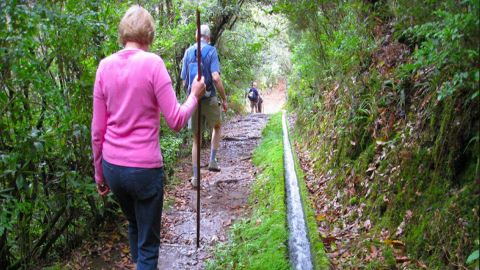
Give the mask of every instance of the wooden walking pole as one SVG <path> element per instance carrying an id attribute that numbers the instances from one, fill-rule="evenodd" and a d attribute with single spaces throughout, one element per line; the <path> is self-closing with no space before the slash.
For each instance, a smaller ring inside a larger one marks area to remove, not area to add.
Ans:
<path id="1" fill-rule="evenodd" d="M 196 129 L 197 134 L 196 138 L 197 150 L 196 156 L 197 160 L 197 175 L 198 179 L 197 184 L 197 225 L 196 229 L 197 234 L 196 243 L 197 248 L 199 248 L 200 232 L 200 185 L 201 181 L 200 168 L 200 161 L 201 139 L 201 98 L 198 103 L 197 116 L 197 131 Z M 202 73 L 201 70 L 201 41 L 200 18 L 200 12 L 197 6 L 196 14 L 197 34 L 197 52 L 198 72 L 198 76 L 197 81 L 200 81 Z"/>

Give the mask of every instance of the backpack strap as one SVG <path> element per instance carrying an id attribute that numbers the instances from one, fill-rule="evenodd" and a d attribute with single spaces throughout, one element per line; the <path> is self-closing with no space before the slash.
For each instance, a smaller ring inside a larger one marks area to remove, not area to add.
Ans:
<path id="1" fill-rule="evenodd" d="M 206 44 L 201 50 L 201 56 L 202 66 L 205 66 L 205 62 L 210 53 L 212 52 L 214 47 L 210 45 Z M 195 47 L 193 61 L 196 62 L 197 60 L 197 50 Z M 203 74 L 203 69 L 202 72 Z"/>
<path id="2" fill-rule="evenodd" d="M 213 49 L 214 47 L 210 45 L 206 44 L 201 50 L 201 55 L 202 65 L 204 61 Z M 192 63 L 197 61 L 197 48 L 195 47 L 193 51 L 193 55 L 191 58 L 189 63 Z"/>
<path id="3" fill-rule="evenodd" d="M 201 51 L 202 57 L 201 55 L 202 62 L 207 58 L 211 51 L 213 51 L 213 49 L 214 47 L 208 44 L 204 46 L 205 47 L 201 49 Z"/>
<path id="4" fill-rule="evenodd" d="M 207 44 L 202 48 L 201 49 L 201 55 L 202 67 L 206 66 L 205 65 L 205 61 L 208 56 L 213 50 L 214 46 Z M 187 63 L 187 69 L 190 64 L 193 63 L 197 62 L 197 49 L 195 44 L 192 48 L 193 48 L 193 52 L 192 52 L 189 60 Z M 190 76 L 189 72 L 187 72 L 187 82 L 191 82 L 190 81 L 189 75 Z M 191 86 L 192 85 L 188 85 L 187 88 L 190 88 Z M 202 74 L 204 71 L 204 69 L 202 69 Z"/>

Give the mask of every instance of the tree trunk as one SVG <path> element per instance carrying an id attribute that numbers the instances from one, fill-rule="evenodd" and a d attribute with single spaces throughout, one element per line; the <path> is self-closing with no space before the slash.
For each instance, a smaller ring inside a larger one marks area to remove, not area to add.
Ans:
<path id="1" fill-rule="evenodd" d="M 6 229 L 0 237 L 0 269 L 6 269 L 9 267 L 10 263 L 9 259 L 10 255 L 9 253 L 9 249 L 7 245 L 7 232 Z"/>
<path id="2" fill-rule="evenodd" d="M 223 33 L 226 28 L 232 29 L 234 25 L 238 13 L 245 1 L 244 0 L 240 0 L 235 4 L 235 8 L 229 8 L 227 13 L 222 13 L 217 15 L 216 17 L 212 18 L 214 24 L 211 30 L 211 45 L 215 45 Z M 219 1 L 219 3 L 225 11 L 227 5 L 227 1 Z"/>

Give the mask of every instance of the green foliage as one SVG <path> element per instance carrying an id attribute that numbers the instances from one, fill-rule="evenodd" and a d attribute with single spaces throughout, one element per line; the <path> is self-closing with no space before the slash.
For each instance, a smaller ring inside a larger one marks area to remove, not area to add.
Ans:
<path id="1" fill-rule="evenodd" d="M 165 131 L 160 137 L 160 143 L 162 154 L 164 158 L 163 163 L 164 161 L 164 169 L 168 180 L 173 174 L 177 159 L 181 156 L 181 149 L 182 145 L 190 136 L 190 132 L 186 130 L 182 130 L 184 131 L 180 134 L 176 134 L 170 131 Z"/>
<path id="2" fill-rule="evenodd" d="M 253 159 L 255 163 L 261 171 L 255 182 L 248 203 L 253 207 L 251 216 L 234 224 L 232 228 L 231 237 L 229 242 L 216 248 L 215 259 L 207 264 L 207 269 L 290 269 L 287 248 L 288 236 L 286 220 L 285 187 L 283 172 L 283 149 L 282 136 L 281 115 L 277 114 L 272 117 L 263 132 L 263 139 L 260 145 L 255 151 Z"/>
<path id="3" fill-rule="evenodd" d="M 467 259 L 466 263 L 469 264 L 470 264 L 478 260 L 479 259 L 479 255 L 480 251 L 479 250 L 475 250 L 475 251 L 471 253 Z"/>
<path id="4" fill-rule="evenodd" d="M 414 63 L 404 66 L 412 72 L 417 72 L 425 67 L 433 67 L 431 78 L 433 89 L 438 89 L 438 100 L 442 100 L 451 95 L 456 91 L 465 90 L 469 91 L 470 100 L 475 100 L 479 94 L 478 86 L 480 82 L 480 69 L 477 61 L 479 57 L 478 52 L 478 44 L 480 40 L 478 36 L 478 30 L 480 26 L 480 21 L 477 16 L 480 6 L 479 1 L 474 0 L 472 1 L 463 1 L 459 8 L 464 10 L 464 12 L 450 11 L 439 9 L 433 12 L 434 16 L 433 20 L 429 22 L 411 27 L 405 31 L 404 36 L 409 37 L 411 43 L 419 44 L 419 48 L 414 52 Z"/>
<path id="5" fill-rule="evenodd" d="M 35 2 L 7 0 L 0 3 L 0 129 L 0 269 L 12 269 L 38 267 L 45 261 L 62 257 L 84 239 L 95 235 L 96 231 L 104 222 L 118 214 L 112 195 L 102 200 L 96 193 L 93 178 L 90 139 L 91 106 L 93 81 L 98 63 L 102 58 L 119 50 L 117 26 L 125 11 L 134 1 L 121 2 L 101 1 L 39 1 Z M 156 37 L 150 50 L 162 57 L 169 71 L 178 97 L 182 99 L 184 95 L 179 76 L 184 51 L 193 41 L 195 25 L 194 14 L 196 6 L 189 1 L 164 1 L 160 3 L 145 3 L 144 7 L 150 10 L 157 23 Z M 230 45 L 220 49 L 222 65 L 228 59 L 233 65 L 225 64 L 226 71 L 222 74 L 230 95 L 235 95 L 238 88 L 232 87 L 235 78 L 245 79 L 251 72 L 243 54 L 253 58 L 260 48 L 243 39 L 228 37 L 235 31 L 233 19 L 240 11 L 242 1 L 226 1 L 219 4 L 215 1 L 202 1 L 202 21 L 210 23 L 220 41 L 222 32 L 239 52 L 229 53 L 234 48 Z M 171 175 L 176 160 L 182 149 L 189 148 L 185 143 L 189 140 L 189 132 L 185 130 L 176 135 L 162 125 L 161 144 L 167 175 Z M 228 18 L 226 24 L 220 25 L 220 18 Z M 233 71 L 233 66 L 241 67 Z M 216 10 L 210 12 L 212 5 Z"/>
<path id="6" fill-rule="evenodd" d="M 288 108 L 297 115 L 297 131 L 304 148 L 308 150 L 318 173 L 329 179 L 327 191 L 331 200 L 339 199 L 342 204 L 340 212 L 365 207 L 366 215 L 373 225 L 371 233 L 362 234 L 358 243 L 352 243 L 351 256 L 339 265 L 346 268 L 362 263 L 361 258 L 369 248 L 369 237 L 379 237 L 380 231 L 390 231 L 389 237 L 404 241 L 408 257 L 424 261 L 430 269 L 443 269 L 464 266 L 468 255 L 478 247 L 478 186 L 480 155 L 478 139 L 480 126 L 478 102 L 479 88 L 479 34 L 479 1 L 426 1 L 421 5 L 412 5 L 411 1 L 355 1 L 334 3 L 321 1 L 317 5 L 310 1 L 277 1 L 273 10 L 288 17 L 292 53 L 292 73 L 289 79 Z M 395 267 L 395 254 L 382 244 L 382 261 L 373 260 L 368 267 L 372 269 Z M 340 216 L 328 227 L 344 227 L 346 222 L 355 222 L 357 217 L 352 215 L 346 217 Z M 408 210 L 413 211 L 413 217 L 400 234 L 394 235 Z M 457 229 L 445 235 L 453 227 Z M 354 190 L 347 190 L 353 184 Z"/>
<path id="7" fill-rule="evenodd" d="M 90 119 L 91 89 L 97 61 L 102 57 L 104 50 L 98 44 L 108 39 L 108 25 L 98 21 L 98 16 L 105 16 L 105 11 L 99 11 L 104 3 L 66 1 L 58 5 L 48 3 L 40 4 L 29 4 L 16 1 L 2 2 L 0 42 L 2 65 L 0 76 L 1 83 L 0 108 L 3 112 L 0 117 L 1 136 L 0 143 L 0 203 L 1 207 L 0 230 L 0 269 L 24 267 L 49 254 L 59 254 L 76 243 L 105 217 L 104 204 L 95 194 L 90 154 Z M 64 246 L 57 249 L 58 241 Z M 110 16 L 116 16 L 112 9 Z M 84 220 L 91 220 L 90 225 Z"/>
<path id="8" fill-rule="evenodd" d="M 254 78 L 254 70 L 260 63 L 255 60 L 262 48 L 262 43 L 256 39 L 250 25 L 246 23 L 240 25 L 235 30 L 226 32 L 218 45 L 222 54 L 221 60 L 222 70 L 222 79 L 227 92 L 231 97 L 229 101 L 232 112 L 234 114 L 243 112 L 243 100 L 244 90 Z M 246 46 L 238 46 L 239 43 Z"/>

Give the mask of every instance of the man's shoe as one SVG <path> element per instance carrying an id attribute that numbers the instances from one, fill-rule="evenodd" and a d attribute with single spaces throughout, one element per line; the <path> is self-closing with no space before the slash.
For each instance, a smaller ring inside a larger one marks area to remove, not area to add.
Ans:
<path id="1" fill-rule="evenodd" d="M 221 170 L 218 165 L 216 159 L 212 160 L 210 160 L 208 167 L 208 169 L 209 171 L 220 172 Z"/>
<path id="2" fill-rule="evenodd" d="M 192 186 L 192 187 L 197 188 L 198 186 L 198 178 L 192 177 L 190 181 L 190 182 Z"/>

